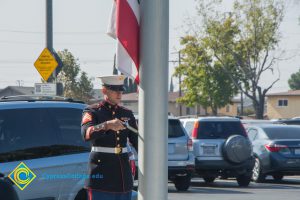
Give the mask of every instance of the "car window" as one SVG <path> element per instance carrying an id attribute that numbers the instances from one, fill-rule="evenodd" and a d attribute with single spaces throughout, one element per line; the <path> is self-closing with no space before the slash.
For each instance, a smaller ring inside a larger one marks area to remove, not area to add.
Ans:
<path id="1" fill-rule="evenodd" d="M 300 139 L 300 127 L 293 127 L 287 126 L 285 127 L 264 127 L 263 129 L 268 137 L 268 138 L 273 139 Z"/>
<path id="2" fill-rule="evenodd" d="M 258 133 L 256 129 L 250 128 L 252 129 L 249 129 L 247 133 L 250 140 L 253 141 L 256 139 L 257 133 Z"/>
<path id="3" fill-rule="evenodd" d="M 180 137 L 185 135 L 185 131 L 181 123 L 178 119 L 169 119 L 168 122 L 169 126 L 168 124 L 168 137 L 172 138 L 176 137 Z"/>
<path id="4" fill-rule="evenodd" d="M 186 122 L 185 127 L 186 130 L 189 136 L 191 136 L 194 125 L 194 122 L 192 121 L 188 121 L 190 122 Z"/>
<path id="5" fill-rule="evenodd" d="M 80 133 L 81 132 L 81 128 L 80 123 L 81 125 L 81 119 L 82 111 L 81 109 L 63 108 L 57 108 L 53 109 L 49 109 L 49 113 L 50 111 L 52 115 L 56 125 L 59 130 L 60 135 L 59 136 L 59 144 L 70 145 L 83 146 L 87 146 L 87 143 L 83 141 L 83 140 Z"/>
<path id="6" fill-rule="evenodd" d="M 19 109 L 17 110 L 4 110 L 0 111 L 1 125 L 1 147 L 0 152 L 23 149 L 32 147 L 48 145 L 53 143 L 57 143 L 57 136 L 55 131 L 55 127 L 53 126 L 52 121 L 49 115 L 46 110 L 38 109 Z"/>
<path id="7" fill-rule="evenodd" d="M 240 135 L 245 136 L 244 131 L 240 122 L 238 121 L 200 121 L 199 125 L 198 134 L 198 139 L 226 139 L 230 136 L 233 135 Z"/>
<path id="8" fill-rule="evenodd" d="M 82 110 L 78 108 L 77 112 L 72 109 L 58 108 L 32 108 L 30 109 L 22 109 L 0 110 L 0 162 L 5 162 L 17 160 L 22 160 L 45 157 L 61 155 L 77 152 L 89 151 L 87 144 L 77 142 L 80 137 L 80 122 Z M 68 115 L 74 119 L 67 118 L 69 111 L 72 115 Z M 75 122 L 78 123 L 76 126 Z M 73 134 L 71 135 L 71 130 Z"/>

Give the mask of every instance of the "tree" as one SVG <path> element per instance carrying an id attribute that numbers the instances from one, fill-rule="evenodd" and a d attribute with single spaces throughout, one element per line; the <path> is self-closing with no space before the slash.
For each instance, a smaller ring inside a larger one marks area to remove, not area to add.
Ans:
<path id="1" fill-rule="evenodd" d="M 214 61 L 212 55 L 205 51 L 205 47 L 201 39 L 199 40 L 195 37 L 191 36 L 187 36 L 181 39 L 181 43 L 185 47 L 181 50 L 182 60 L 182 64 L 177 67 L 174 75 L 177 76 L 181 75 L 184 78 L 182 82 L 182 88 L 184 92 L 184 96 L 178 99 L 178 103 L 183 103 L 190 107 L 194 106 L 198 104 L 202 105 L 205 109 L 209 107 L 211 108 L 213 115 L 217 115 L 217 110 L 231 102 L 231 100 L 236 93 L 237 93 L 237 89 L 231 80 L 222 70 L 222 67 L 219 61 Z"/>
<path id="2" fill-rule="evenodd" d="M 292 74 L 289 80 L 288 81 L 289 87 L 293 90 L 300 90 L 300 70 L 297 72 Z"/>
<path id="3" fill-rule="evenodd" d="M 92 81 L 89 77 L 88 79 L 86 72 L 82 72 L 79 65 L 78 61 L 79 60 L 74 57 L 72 53 L 66 49 L 62 51 L 57 52 L 62 61 L 63 65 L 61 72 L 58 75 L 57 79 L 58 81 L 63 83 L 64 87 L 64 96 L 72 98 L 81 100 L 85 102 L 86 102 L 92 97 L 93 93 L 93 86 Z"/>
<path id="4" fill-rule="evenodd" d="M 236 87 L 252 100 L 256 114 L 256 118 L 263 119 L 265 98 L 266 94 L 280 78 L 278 77 L 265 88 L 261 87 L 261 81 L 262 75 L 266 72 L 274 72 L 274 65 L 278 59 L 274 53 L 280 40 L 278 30 L 283 18 L 283 3 L 271 0 L 245 0 L 235 1 L 233 11 L 229 13 L 226 13 L 214 10 L 219 1 L 207 4 L 205 0 L 199 0 L 198 12 L 202 19 L 202 25 L 203 29 L 199 31 L 199 26 L 193 24 L 191 27 L 195 37 L 202 42 L 201 44 L 207 53 L 212 55 L 212 60 L 217 60 L 222 67 L 223 72 L 229 77 Z"/>
<path id="5" fill-rule="evenodd" d="M 88 102 L 92 96 L 93 94 L 93 85 L 91 81 L 91 79 L 89 79 L 86 73 L 87 72 L 82 72 L 78 83 L 79 85 L 78 94 L 77 98 L 83 100 L 84 102 Z"/>

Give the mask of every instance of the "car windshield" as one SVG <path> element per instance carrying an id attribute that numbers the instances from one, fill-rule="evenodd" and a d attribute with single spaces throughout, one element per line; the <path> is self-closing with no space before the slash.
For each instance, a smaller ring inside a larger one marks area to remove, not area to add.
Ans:
<path id="1" fill-rule="evenodd" d="M 233 135 L 243 135 L 244 137 L 244 131 L 240 122 L 238 121 L 209 121 L 202 122 L 202 120 L 199 124 L 198 135 L 198 139 L 226 139 L 230 136 Z"/>
<path id="2" fill-rule="evenodd" d="M 267 135 L 270 139 L 300 139 L 300 127 L 295 127 L 288 126 L 284 127 L 264 127 L 263 129 Z"/>
<path id="3" fill-rule="evenodd" d="M 32 108 L 30 109 L 20 109 L 0 110 L 0 162 L 4 162 L 22 159 L 32 159 L 38 157 L 45 157 L 70 153 L 74 152 L 85 151 L 89 149 L 88 144 L 82 140 L 80 130 L 80 128 L 82 109 L 64 108 Z M 33 150 L 35 149 L 40 149 L 37 151 Z"/>

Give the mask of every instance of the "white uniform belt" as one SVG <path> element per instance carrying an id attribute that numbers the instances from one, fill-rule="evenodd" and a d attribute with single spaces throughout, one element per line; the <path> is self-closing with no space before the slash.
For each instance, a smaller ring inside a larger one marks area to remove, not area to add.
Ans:
<path id="1" fill-rule="evenodd" d="M 127 153 L 128 151 L 127 152 L 127 147 L 122 147 L 124 148 L 120 147 L 111 148 L 109 147 L 98 147 L 92 146 L 92 147 L 91 151 L 94 152 L 109 153 L 118 154 L 123 153 Z"/>

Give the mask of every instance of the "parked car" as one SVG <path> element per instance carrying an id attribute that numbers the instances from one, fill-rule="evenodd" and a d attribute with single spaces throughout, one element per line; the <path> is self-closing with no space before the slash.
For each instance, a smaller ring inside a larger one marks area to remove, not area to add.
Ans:
<path id="1" fill-rule="evenodd" d="M 180 119 L 183 125 L 191 137 L 193 141 L 195 160 L 195 166 L 197 174 L 204 179 L 205 183 L 212 183 L 216 178 L 220 176 L 224 178 L 235 177 L 240 187 L 241 186 L 248 186 L 250 182 L 252 173 L 252 169 L 254 165 L 254 159 L 252 155 L 252 147 L 245 130 L 240 120 L 241 119 L 230 117 L 201 117 L 197 118 L 190 118 Z"/>
<path id="2" fill-rule="evenodd" d="M 168 179 L 175 184 L 175 188 L 179 191 L 187 191 L 190 186 L 191 182 L 191 178 L 194 172 L 195 168 L 195 161 L 193 153 L 193 146 L 192 141 L 183 127 L 178 118 L 173 117 L 169 116 L 168 119 Z M 138 122 L 138 116 L 135 116 L 137 120 Z"/>
<path id="3" fill-rule="evenodd" d="M 274 180 L 278 181 L 282 180 L 285 175 L 300 175 L 300 127 L 295 125 L 287 126 L 288 125 L 270 124 L 263 125 L 259 125 L 248 127 L 247 131 L 250 141 L 252 142 L 255 159 L 255 164 L 253 170 L 252 180 L 256 182 L 264 182 L 266 175 L 273 175 Z"/>
<path id="4" fill-rule="evenodd" d="M 85 200 L 87 196 L 86 192 L 83 188 L 87 173 L 87 166 L 90 149 L 89 143 L 83 141 L 80 131 L 81 125 L 82 112 L 86 105 L 84 103 L 58 97 L 32 97 L 25 96 L 21 97 L 8 97 L 0 99 L 0 164 L 2 173 L 7 177 L 22 161 L 37 176 L 27 187 L 22 190 L 14 186 L 20 199 L 48 199 L 71 200 Z M 133 193 L 133 199 L 136 199 L 136 193 Z"/>
<path id="5" fill-rule="evenodd" d="M 243 125 L 245 127 L 258 124 L 275 124 L 276 122 L 269 120 L 253 119 L 242 119 L 241 122 Z"/>
<path id="6" fill-rule="evenodd" d="M 272 121 L 283 124 L 292 125 L 300 125 L 300 118 L 296 117 L 298 118 L 284 119 L 280 119 L 272 120 Z"/>
<path id="7" fill-rule="evenodd" d="M 169 117 L 168 122 L 168 174 L 169 180 L 173 181 L 174 184 L 177 190 L 184 191 L 188 189 L 190 185 L 192 175 L 195 169 L 195 162 L 193 152 L 193 144 L 191 140 L 180 122 L 178 118 Z"/>

